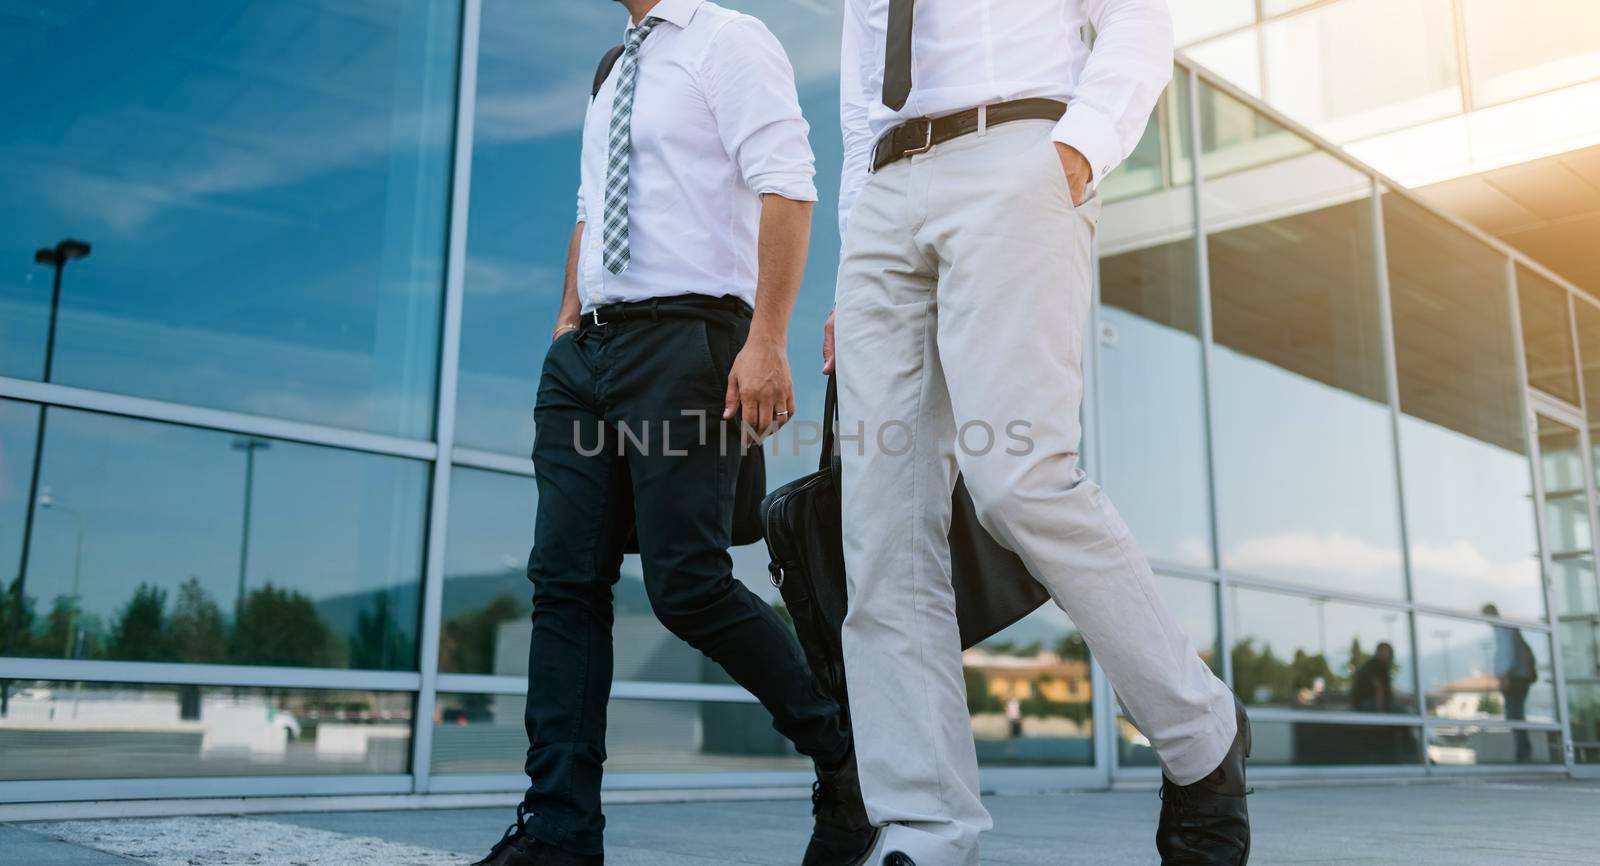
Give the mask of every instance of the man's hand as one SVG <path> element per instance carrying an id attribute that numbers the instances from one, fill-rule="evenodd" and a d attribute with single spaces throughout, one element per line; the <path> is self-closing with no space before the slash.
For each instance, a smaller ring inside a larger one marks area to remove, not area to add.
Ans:
<path id="1" fill-rule="evenodd" d="M 835 310 L 831 310 L 825 324 L 823 334 L 822 354 L 823 358 L 822 371 L 826 376 L 835 372 Z"/>
<path id="2" fill-rule="evenodd" d="M 1092 178 L 1092 168 L 1082 153 L 1070 145 L 1059 142 L 1053 142 L 1068 180 L 1072 203 L 1075 207 L 1082 204 L 1089 183 Z"/>
<path id="3" fill-rule="evenodd" d="M 789 421 L 795 411 L 795 401 L 791 376 L 783 340 L 752 334 L 736 358 L 729 376 L 723 420 L 733 420 L 742 405 L 742 422 L 748 430 L 741 438 L 746 446 L 756 444 Z"/>

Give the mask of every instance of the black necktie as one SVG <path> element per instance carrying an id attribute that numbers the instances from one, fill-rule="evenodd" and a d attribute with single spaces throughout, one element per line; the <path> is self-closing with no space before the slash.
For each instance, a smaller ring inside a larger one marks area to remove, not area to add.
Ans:
<path id="1" fill-rule="evenodd" d="M 884 74 L 882 96 L 885 105 L 897 111 L 903 108 L 908 98 L 912 84 L 912 64 L 913 0 L 890 0 L 887 25 Z"/>

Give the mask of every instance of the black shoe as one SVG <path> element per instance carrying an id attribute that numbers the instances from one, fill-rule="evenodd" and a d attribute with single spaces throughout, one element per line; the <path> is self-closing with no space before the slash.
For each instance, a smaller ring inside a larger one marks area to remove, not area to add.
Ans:
<path id="1" fill-rule="evenodd" d="M 1238 732 L 1233 744 L 1220 766 L 1205 778 L 1191 785 L 1180 786 L 1163 777 L 1161 796 L 1163 803 L 1158 827 L 1157 846 L 1163 866 L 1246 866 L 1250 849 L 1250 830 L 1247 804 L 1246 767 L 1251 741 L 1249 721 L 1243 706 L 1236 698 Z"/>
<path id="2" fill-rule="evenodd" d="M 910 857 L 899 851 L 894 851 L 886 855 L 882 862 L 882 866 L 915 866 L 914 862 Z"/>
<path id="3" fill-rule="evenodd" d="M 801 866 L 864 866 L 874 847 L 880 830 L 868 821 L 861 790 L 853 746 L 842 767 L 834 772 L 818 771 L 818 780 L 813 786 L 814 829 Z"/>
<path id="4" fill-rule="evenodd" d="M 556 849 L 528 836 L 526 832 L 526 803 L 518 804 L 516 822 L 508 828 L 486 857 L 470 866 L 603 866 L 603 855 L 577 855 Z"/>

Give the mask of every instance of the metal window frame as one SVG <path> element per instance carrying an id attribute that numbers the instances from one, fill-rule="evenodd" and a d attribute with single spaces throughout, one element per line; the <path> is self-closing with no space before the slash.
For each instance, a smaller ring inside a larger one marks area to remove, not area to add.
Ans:
<path id="1" fill-rule="evenodd" d="M 414 793 L 430 791 L 433 726 L 438 687 L 445 547 L 448 531 L 451 474 L 457 400 L 462 313 L 464 297 L 481 20 L 481 0 L 461 0 L 456 112 L 452 151 L 452 183 L 450 196 L 445 291 L 442 318 L 434 436 L 436 447 L 429 506 L 418 662 L 420 678 L 413 724 L 411 771 Z"/>
<path id="2" fill-rule="evenodd" d="M 305 422 L 177 403 L 50 383 L 0 376 L 0 397 L 55 408 L 74 409 L 150 422 L 162 422 L 191 427 L 421 460 L 435 461 L 439 452 L 433 442 Z"/>

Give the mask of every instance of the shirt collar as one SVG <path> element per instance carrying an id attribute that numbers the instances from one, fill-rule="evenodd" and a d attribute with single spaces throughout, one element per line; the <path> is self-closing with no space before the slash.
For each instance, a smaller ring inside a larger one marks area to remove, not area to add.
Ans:
<path id="1" fill-rule="evenodd" d="M 682 29 L 688 26 L 696 11 L 705 0 L 661 0 L 658 4 L 647 13 L 646 17 L 658 18 L 673 24 Z"/>

